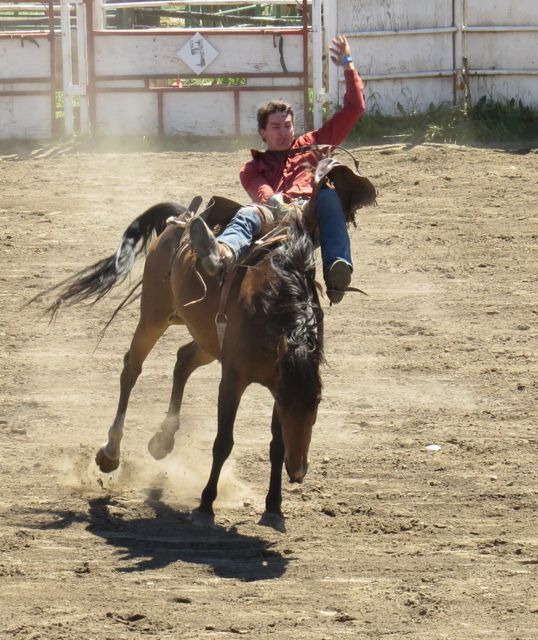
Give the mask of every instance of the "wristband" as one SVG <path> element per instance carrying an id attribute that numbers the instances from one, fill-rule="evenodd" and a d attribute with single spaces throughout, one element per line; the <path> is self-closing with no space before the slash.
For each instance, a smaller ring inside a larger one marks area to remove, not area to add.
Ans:
<path id="1" fill-rule="evenodd" d="M 341 60 L 342 67 L 348 64 L 353 62 L 353 59 L 351 55 L 344 55 Z"/>

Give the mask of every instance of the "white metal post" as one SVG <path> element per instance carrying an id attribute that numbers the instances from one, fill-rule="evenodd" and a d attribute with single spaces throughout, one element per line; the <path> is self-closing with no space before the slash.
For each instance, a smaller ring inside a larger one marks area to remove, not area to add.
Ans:
<path id="1" fill-rule="evenodd" d="M 74 133 L 74 120 L 73 105 L 72 84 L 73 80 L 72 75 L 72 52 L 71 29 L 70 6 L 69 0 L 61 0 L 61 13 L 62 57 L 62 71 L 64 99 L 64 132 L 66 136 L 72 136 Z"/>
<path id="2" fill-rule="evenodd" d="M 337 16 L 338 0 L 324 0 L 323 8 L 323 12 L 325 32 L 325 49 L 328 55 L 333 38 L 337 35 L 338 29 L 338 20 Z M 339 68 L 330 61 L 328 64 L 328 95 L 332 110 L 334 110 L 338 104 L 339 100 L 339 87 L 338 76 Z"/>
<path id="3" fill-rule="evenodd" d="M 465 23 L 465 0 L 454 0 L 453 5 L 454 16 L 453 17 L 455 30 L 454 39 L 454 50 L 453 54 L 454 64 L 454 73 L 456 74 L 455 95 L 455 104 L 461 104 L 464 95 L 463 86 L 466 80 L 463 76 L 465 65 L 464 61 L 465 55 L 464 31 Z"/>
<path id="4" fill-rule="evenodd" d="M 464 48 L 464 28 L 465 24 L 464 13 L 465 10 L 464 5 L 465 0 L 457 0 L 454 4 L 454 25 L 457 30 L 455 34 L 455 51 L 454 55 L 456 64 L 456 70 L 461 69 L 462 61 L 465 55 Z"/>
<path id="5" fill-rule="evenodd" d="M 319 128 L 323 123 L 323 102 L 325 98 L 323 86 L 323 50 L 322 27 L 322 0 L 312 0 L 312 74 L 313 96 L 313 124 L 315 129 Z"/>
<path id="6" fill-rule="evenodd" d="M 87 31 L 86 8 L 84 0 L 77 0 L 76 5 L 77 31 L 78 72 L 78 81 L 79 83 L 78 92 L 80 99 L 80 133 L 85 134 L 89 133 L 90 124 L 89 123 L 89 107 L 87 91 L 88 79 L 88 59 L 87 36 Z"/>
<path id="7" fill-rule="evenodd" d="M 96 30 L 103 30 L 105 25 L 106 17 L 106 2 L 103 0 L 94 0 L 93 5 L 93 28 Z"/>

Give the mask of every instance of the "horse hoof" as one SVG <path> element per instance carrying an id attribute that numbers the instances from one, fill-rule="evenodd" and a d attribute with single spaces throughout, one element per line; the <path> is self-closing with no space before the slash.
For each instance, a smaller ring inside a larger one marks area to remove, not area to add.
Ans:
<path id="1" fill-rule="evenodd" d="M 154 459 L 159 460 L 164 458 L 173 450 L 174 444 L 174 437 L 159 431 L 151 439 L 148 444 L 148 450 Z"/>
<path id="2" fill-rule="evenodd" d="M 265 511 L 262 515 L 259 522 L 260 525 L 269 527 L 274 529 L 282 533 L 286 533 L 285 521 L 284 516 L 274 513 Z"/>
<path id="3" fill-rule="evenodd" d="M 199 527 L 208 528 L 215 528 L 215 522 L 214 515 L 196 509 L 191 512 L 191 520 L 193 524 Z"/>
<path id="4" fill-rule="evenodd" d="M 102 472 L 107 473 L 111 473 L 119 467 L 119 459 L 112 459 L 106 455 L 104 446 L 97 453 L 95 459 L 96 464 Z"/>

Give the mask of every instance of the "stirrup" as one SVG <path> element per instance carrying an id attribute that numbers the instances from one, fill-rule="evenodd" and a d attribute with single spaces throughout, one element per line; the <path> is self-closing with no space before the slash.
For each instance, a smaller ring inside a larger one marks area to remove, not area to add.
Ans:
<path id="1" fill-rule="evenodd" d="M 201 265 L 208 275 L 213 276 L 219 275 L 223 269 L 224 265 L 221 255 L 219 245 L 212 231 L 201 217 L 195 217 L 190 224 L 190 238 L 192 248 L 198 257 Z"/>

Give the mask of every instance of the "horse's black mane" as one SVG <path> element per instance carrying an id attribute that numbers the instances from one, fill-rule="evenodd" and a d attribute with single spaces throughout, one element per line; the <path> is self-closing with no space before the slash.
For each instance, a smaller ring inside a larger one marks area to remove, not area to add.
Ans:
<path id="1" fill-rule="evenodd" d="M 280 361 L 281 376 L 278 393 L 280 401 L 289 406 L 299 406 L 318 401 L 321 388 L 321 378 L 319 374 L 319 366 L 323 359 L 323 312 L 320 306 L 315 277 L 315 266 L 314 247 L 309 235 L 300 221 L 295 219 L 290 222 L 287 240 L 272 252 L 270 259 L 272 268 L 276 276 L 270 279 L 270 285 L 263 290 L 261 301 L 266 318 L 264 324 L 266 330 L 270 331 L 275 344 L 285 335 L 287 342 L 287 351 Z"/>

